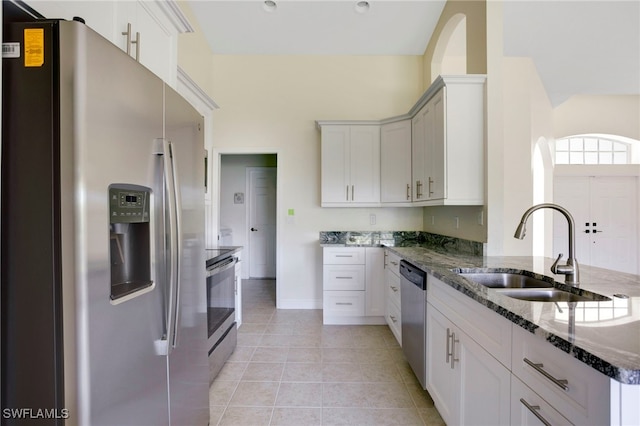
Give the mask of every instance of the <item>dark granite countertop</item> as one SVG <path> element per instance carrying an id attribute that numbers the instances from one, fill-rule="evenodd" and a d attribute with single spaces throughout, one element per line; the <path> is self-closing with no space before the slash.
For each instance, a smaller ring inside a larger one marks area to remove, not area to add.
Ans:
<path id="1" fill-rule="evenodd" d="M 552 278 L 563 288 L 564 276 L 551 274 L 550 269 L 554 259 L 539 257 L 493 257 L 452 254 L 422 247 L 394 247 L 388 249 L 454 288 L 544 340 L 606 375 L 622 383 L 640 385 L 640 276 L 583 265 L 580 266 L 581 281 L 580 290 L 587 291 L 610 297 L 612 301 L 602 302 L 572 302 L 574 319 L 570 320 L 568 302 L 534 302 L 515 299 L 502 295 L 499 291 L 480 285 L 460 276 L 457 272 L 478 272 L 498 269 L 502 272 L 532 272 L 534 277 L 546 276 Z M 613 295 L 625 295 L 629 298 L 622 298 Z"/>

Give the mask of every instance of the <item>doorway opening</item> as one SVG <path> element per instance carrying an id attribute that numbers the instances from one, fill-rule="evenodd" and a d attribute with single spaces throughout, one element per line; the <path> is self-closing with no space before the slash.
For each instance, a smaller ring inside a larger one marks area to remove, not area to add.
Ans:
<path id="1" fill-rule="evenodd" d="M 261 295 L 271 295 L 271 297 L 261 297 L 261 306 L 254 306 L 251 300 L 245 300 L 250 293 L 242 297 L 242 306 L 245 314 L 268 308 L 275 309 L 277 302 L 277 287 L 276 283 L 277 273 L 277 173 L 278 159 L 276 153 L 221 153 L 219 157 L 219 201 L 218 205 L 219 243 L 225 245 L 242 246 L 241 263 L 242 288 L 258 290 Z M 265 300 L 270 301 L 268 306 L 262 306 Z"/>

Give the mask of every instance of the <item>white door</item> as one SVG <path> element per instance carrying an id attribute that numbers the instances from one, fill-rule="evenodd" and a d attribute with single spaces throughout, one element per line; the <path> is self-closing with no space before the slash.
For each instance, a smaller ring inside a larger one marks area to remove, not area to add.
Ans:
<path id="1" fill-rule="evenodd" d="M 625 272 L 638 274 L 638 178 L 629 176 L 575 177 L 555 177 L 554 188 L 554 196 L 556 203 L 566 207 L 572 214 L 576 222 L 576 257 L 579 263 Z M 566 255 L 567 229 L 564 218 L 554 216 L 554 255 L 560 252 Z"/>
<path id="2" fill-rule="evenodd" d="M 276 239 L 276 168 L 247 168 L 249 188 L 249 246 L 248 254 L 249 266 L 249 277 L 254 278 L 274 278 L 276 273 L 275 267 Z"/>

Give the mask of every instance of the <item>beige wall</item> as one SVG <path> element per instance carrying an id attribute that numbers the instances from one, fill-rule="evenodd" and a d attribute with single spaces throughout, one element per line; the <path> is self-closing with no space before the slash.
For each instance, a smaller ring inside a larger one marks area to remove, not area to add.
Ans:
<path id="1" fill-rule="evenodd" d="M 321 250 L 318 243 L 318 232 L 330 230 L 422 230 L 422 208 L 320 208 L 320 134 L 313 121 L 327 119 L 378 119 L 406 113 L 422 93 L 422 58 L 418 56 L 245 56 L 215 55 L 213 59 L 213 90 L 211 95 L 221 107 L 214 114 L 214 149 L 224 153 L 252 151 L 274 152 L 278 153 L 278 228 L 279 242 L 278 299 L 281 307 L 320 307 L 322 297 Z M 295 209 L 294 223 L 286 223 L 287 209 Z M 369 214 L 376 214 L 376 225 L 369 225 Z"/>
<path id="2" fill-rule="evenodd" d="M 179 34 L 177 44 L 178 65 L 196 82 L 201 89 L 211 96 L 213 92 L 212 78 L 213 78 L 211 71 L 213 59 L 213 54 L 198 24 L 198 22 L 187 2 L 183 0 L 178 0 L 178 4 L 194 29 L 195 32 Z"/>
<path id="3" fill-rule="evenodd" d="M 486 6 L 487 4 L 485 0 L 470 1 L 460 0 L 449 0 L 445 6 L 423 56 L 424 75 L 423 76 L 423 88 L 426 89 L 437 76 L 432 74 L 431 67 L 438 42 L 448 21 L 456 14 L 464 14 L 466 17 L 466 40 L 467 56 L 466 61 L 468 74 L 485 74 L 487 71 L 487 43 Z"/>
<path id="4" fill-rule="evenodd" d="M 556 138 L 585 133 L 595 133 L 614 134 L 640 140 L 640 95 L 620 95 L 616 96 L 596 95 L 578 95 L 570 98 L 554 109 L 554 125 Z"/>

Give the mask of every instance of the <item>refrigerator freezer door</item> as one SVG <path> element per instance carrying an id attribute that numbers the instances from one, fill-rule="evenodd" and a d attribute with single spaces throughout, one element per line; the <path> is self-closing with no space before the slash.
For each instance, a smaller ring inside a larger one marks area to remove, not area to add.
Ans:
<path id="1" fill-rule="evenodd" d="M 63 291 L 74 291 L 76 311 L 74 343 L 77 347 L 77 395 L 79 415 L 78 424 L 105 425 L 169 425 L 166 356 L 156 354 L 154 343 L 165 334 L 164 291 L 165 279 L 151 255 L 152 288 L 118 304 L 110 300 L 110 253 L 109 186 L 113 184 L 129 184 L 152 188 L 151 198 L 162 194 L 162 188 L 154 187 L 154 173 L 161 161 L 154 152 L 154 140 L 163 136 L 163 83 L 101 36 L 79 23 L 63 21 L 60 25 L 62 126 L 68 133 L 61 144 L 70 144 L 62 148 L 61 169 L 74 171 L 61 190 L 63 217 L 69 218 L 67 232 L 63 232 L 63 245 L 74 251 L 62 255 L 76 258 L 72 273 L 67 270 Z M 163 236 L 152 235 L 149 251 L 162 242 Z M 157 216 L 152 208 L 150 213 L 152 230 Z M 74 117 L 72 128 L 64 121 L 64 117 Z"/>
<path id="2" fill-rule="evenodd" d="M 177 197 L 177 205 L 181 207 L 178 216 L 179 277 L 176 316 L 170 323 L 175 326 L 171 350 L 168 357 L 169 365 L 170 411 L 171 425 L 205 425 L 209 422 L 207 336 L 204 234 L 204 159 L 203 119 L 192 106 L 170 87 L 165 85 L 165 138 L 171 146 L 172 160 Z"/>

